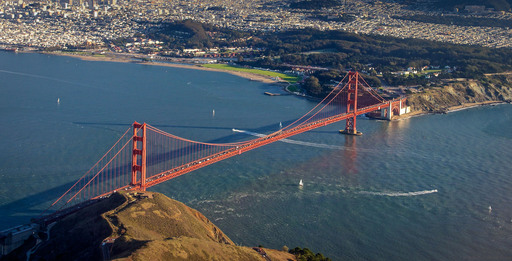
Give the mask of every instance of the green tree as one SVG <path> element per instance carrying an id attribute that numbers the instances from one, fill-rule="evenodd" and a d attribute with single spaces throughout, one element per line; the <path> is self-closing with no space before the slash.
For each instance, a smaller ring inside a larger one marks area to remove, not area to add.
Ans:
<path id="1" fill-rule="evenodd" d="M 312 251 L 307 248 L 305 248 L 301 249 L 300 247 L 296 247 L 296 248 L 290 250 L 289 253 L 294 254 L 297 258 L 297 260 L 302 261 L 331 261 L 331 259 L 323 256 L 323 254 L 319 253 L 314 254 Z"/>
<path id="2" fill-rule="evenodd" d="M 304 82 L 303 88 L 310 94 L 314 96 L 317 96 L 321 94 L 323 89 L 319 82 L 318 78 L 314 76 L 309 76 Z"/>

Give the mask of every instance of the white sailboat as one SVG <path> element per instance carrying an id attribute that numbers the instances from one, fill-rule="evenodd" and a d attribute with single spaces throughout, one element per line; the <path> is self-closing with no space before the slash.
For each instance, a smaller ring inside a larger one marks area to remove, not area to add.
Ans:
<path id="1" fill-rule="evenodd" d="M 57 104 L 60 104 L 60 98 L 57 99 Z"/>
<path id="2" fill-rule="evenodd" d="M 281 130 L 282 128 L 282 122 L 280 122 L 279 127 Z"/>
<path id="3" fill-rule="evenodd" d="M 212 117 L 215 117 L 215 110 L 213 109 L 212 113 Z"/>
<path id="4" fill-rule="evenodd" d="M 303 187 L 303 181 L 301 178 L 299 182 L 299 187 L 303 188 L 301 187 Z"/>

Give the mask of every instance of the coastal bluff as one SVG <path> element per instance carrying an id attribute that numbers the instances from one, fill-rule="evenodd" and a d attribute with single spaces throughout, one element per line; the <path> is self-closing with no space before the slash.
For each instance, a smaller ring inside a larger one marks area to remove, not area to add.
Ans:
<path id="1" fill-rule="evenodd" d="M 407 104 L 411 107 L 412 111 L 427 112 L 446 112 L 452 110 L 460 109 L 466 107 L 470 107 L 481 104 L 486 104 L 504 102 L 512 102 L 512 72 L 495 75 L 485 75 L 481 80 L 463 79 L 454 79 L 446 80 L 446 85 L 439 87 L 434 87 L 426 89 L 424 91 L 407 96 Z"/>
<path id="2" fill-rule="evenodd" d="M 266 260 L 265 255 L 272 260 L 296 260 L 295 256 L 287 252 L 269 249 L 254 248 L 235 245 L 222 231 L 200 212 L 189 207 L 182 203 L 155 192 L 129 192 L 121 191 L 82 209 L 64 218 L 52 226 L 45 232 L 41 232 L 27 240 L 24 245 L 3 258 L 3 260 L 27 260 L 27 253 L 30 253 L 30 260 Z"/>

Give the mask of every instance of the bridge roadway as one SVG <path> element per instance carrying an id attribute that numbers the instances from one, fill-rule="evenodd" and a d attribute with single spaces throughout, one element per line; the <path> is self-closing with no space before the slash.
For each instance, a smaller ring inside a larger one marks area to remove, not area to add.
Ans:
<path id="1" fill-rule="evenodd" d="M 171 179 L 234 156 L 239 155 L 244 152 L 272 143 L 279 140 L 340 121 L 362 114 L 380 109 L 382 107 L 388 106 L 392 103 L 401 101 L 393 100 L 387 102 L 361 108 L 354 112 L 346 113 L 333 116 L 319 120 L 306 124 L 302 124 L 288 130 L 279 131 L 263 137 L 248 141 L 239 145 L 201 159 L 187 163 L 183 165 L 160 173 L 145 179 L 145 184 L 127 185 L 95 197 L 90 200 L 65 208 L 51 214 L 37 218 L 33 222 L 38 224 L 42 227 L 45 227 L 52 223 L 69 215 L 106 197 L 119 190 L 136 190 L 145 189 Z M 105 244 L 102 249 L 104 253 L 104 257 L 109 255 L 105 251 Z M 72 200 L 71 198 L 67 203 Z"/>
<path id="2" fill-rule="evenodd" d="M 144 186 L 140 183 L 133 185 L 126 185 L 116 190 L 136 190 L 145 189 L 158 184 L 209 165 L 234 156 L 239 155 L 244 152 L 272 143 L 279 140 L 321 127 L 353 117 L 383 108 L 395 103 L 400 102 L 400 100 L 392 100 L 387 102 L 361 108 L 360 108 L 355 112 L 346 113 L 333 116 L 310 123 L 286 130 L 273 133 L 267 136 L 249 141 L 248 142 L 206 157 L 187 163 L 183 165 L 157 174 L 146 178 Z M 101 198 L 109 195 L 116 191 L 111 191 L 94 198 Z"/>

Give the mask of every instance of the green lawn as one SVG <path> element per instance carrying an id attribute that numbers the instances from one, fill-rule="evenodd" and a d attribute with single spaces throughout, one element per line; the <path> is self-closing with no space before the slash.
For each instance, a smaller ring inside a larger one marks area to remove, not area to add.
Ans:
<path id="1" fill-rule="evenodd" d="M 60 52 L 68 54 L 81 55 L 88 55 L 92 54 L 90 52 L 78 51 L 73 51 L 63 50 Z"/>
<path id="2" fill-rule="evenodd" d="M 76 55 L 87 56 L 99 57 L 103 57 L 107 56 L 105 54 L 93 53 L 89 51 L 65 51 L 65 50 L 61 52 L 63 53 Z"/>
<path id="3" fill-rule="evenodd" d="M 442 70 L 438 69 L 433 69 L 429 70 L 425 70 L 422 72 L 426 74 L 431 73 L 442 72 Z"/>
<path id="4" fill-rule="evenodd" d="M 252 69 L 233 66 L 225 64 L 205 64 L 204 67 L 211 68 L 226 70 L 230 70 L 235 71 L 251 73 L 268 76 L 273 77 L 278 77 L 281 79 L 290 83 L 295 83 L 301 79 L 297 76 L 281 73 L 270 71 L 256 69 Z"/>

